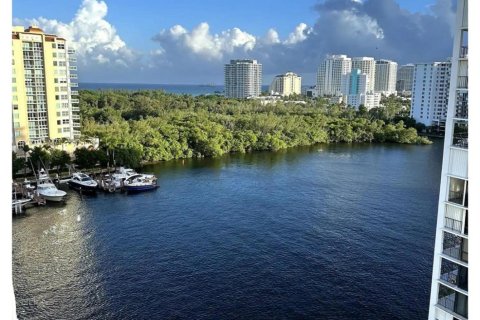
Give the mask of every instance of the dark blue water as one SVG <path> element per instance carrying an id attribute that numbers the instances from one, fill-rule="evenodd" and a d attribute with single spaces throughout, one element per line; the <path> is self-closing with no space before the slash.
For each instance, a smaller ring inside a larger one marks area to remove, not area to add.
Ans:
<path id="1" fill-rule="evenodd" d="M 226 156 L 220 159 L 173 161 L 147 167 L 145 171 L 158 173 L 161 188 L 153 192 L 134 195 L 106 194 L 82 198 L 72 191 L 66 205 L 31 209 L 26 216 L 13 220 L 13 276 L 19 319 L 301 319 L 427 319 L 442 149 L 442 142 L 427 146 L 375 145 L 336 145 L 299 148 L 281 152 Z"/>

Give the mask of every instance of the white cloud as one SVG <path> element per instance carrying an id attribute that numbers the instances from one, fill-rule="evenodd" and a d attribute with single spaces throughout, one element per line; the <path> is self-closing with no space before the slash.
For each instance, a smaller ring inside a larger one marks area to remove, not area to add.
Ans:
<path id="1" fill-rule="evenodd" d="M 51 19 L 47 19 L 42 17 L 35 19 L 14 19 L 16 24 L 29 25 L 37 25 L 46 32 L 58 35 L 68 39 L 70 44 L 77 52 L 78 61 L 84 65 L 89 65 L 93 62 L 98 64 L 105 65 L 113 61 L 117 64 L 125 67 L 134 60 L 135 56 L 132 50 L 128 48 L 125 42 L 121 39 L 116 30 L 109 22 L 105 20 L 108 10 L 107 4 L 103 1 L 91 0 L 84 0 L 81 5 L 72 21 L 66 23 Z"/>
<path id="2" fill-rule="evenodd" d="M 271 28 L 267 31 L 267 33 L 264 39 L 263 40 L 264 43 L 268 45 L 276 44 L 280 43 L 279 35 L 277 31 L 275 29 Z"/>
<path id="3" fill-rule="evenodd" d="M 287 39 L 284 43 L 287 44 L 291 45 L 300 42 L 304 41 L 313 30 L 313 29 L 309 27 L 304 23 L 300 23 L 295 29 L 292 33 L 290 33 Z"/>
<path id="4" fill-rule="evenodd" d="M 237 28 L 229 29 L 218 34 L 214 34 L 210 33 L 209 23 L 203 22 L 189 32 L 184 26 L 176 25 L 167 30 L 163 30 L 153 38 L 162 45 L 162 50 L 168 51 L 169 45 L 180 46 L 194 54 L 209 60 L 218 60 L 223 58 L 224 54 L 230 53 L 239 48 L 245 51 L 251 50 L 255 47 L 256 39 L 254 36 Z"/>

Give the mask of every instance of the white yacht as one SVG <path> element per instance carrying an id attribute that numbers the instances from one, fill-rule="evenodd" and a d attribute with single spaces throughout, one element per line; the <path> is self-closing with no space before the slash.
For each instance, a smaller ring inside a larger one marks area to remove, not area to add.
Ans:
<path id="1" fill-rule="evenodd" d="M 44 169 L 41 169 L 38 176 L 37 183 L 37 187 L 36 191 L 40 197 L 48 201 L 59 202 L 63 201 L 67 193 L 62 190 L 58 190 L 54 183 L 53 183 L 51 179 Z"/>
<path id="2" fill-rule="evenodd" d="M 74 173 L 73 173 L 72 177 L 68 182 L 69 186 L 73 188 L 82 191 L 89 192 L 93 192 L 97 191 L 98 183 L 91 178 L 91 177 L 84 173 L 78 172 Z"/>

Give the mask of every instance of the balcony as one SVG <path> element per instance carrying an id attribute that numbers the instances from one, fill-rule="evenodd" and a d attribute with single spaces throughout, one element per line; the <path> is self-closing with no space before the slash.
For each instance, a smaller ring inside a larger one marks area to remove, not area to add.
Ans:
<path id="1" fill-rule="evenodd" d="M 468 263 L 468 239 L 452 234 L 448 232 L 444 232 L 443 247 L 443 254 L 463 262 Z"/>
<path id="2" fill-rule="evenodd" d="M 468 149 L 468 123 L 461 121 L 456 121 L 454 124 L 454 128 L 452 146 Z"/>
<path id="3" fill-rule="evenodd" d="M 75 122 L 72 124 L 73 128 L 80 128 L 81 127 L 80 123 L 76 122 Z"/>
<path id="4" fill-rule="evenodd" d="M 458 76 L 457 88 L 460 89 L 468 89 L 468 76 Z"/>
<path id="5" fill-rule="evenodd" d="M 78 77 L 78 75 L 76 74 L 70 73 L 69 78 L 72 79 L 77 79 Z"/>
<path id="6" fill-rule="evenodd" d="M 468 119 L 468 91 L 466 90 L 457 90 L 456 100 L 455 111 L 455 115 L 454 117 L 458 119 Z"/>
<path id="7" fill-rule="evenodd" d="M 79 112 L 80 110 L 80 108 L 75 106 L 72 106 L 71 110 L 73 111 L 71 112 Z"/>
<path id="8" fill-rule="evenodd" d="M 77 91 L 71 91 L 70 94 L 73 95 L 79 95 L 79 92 Z"/>
<path id="9" fill-rule="evenodd" d="M 451 204 L 446 203 L 445 206 L 445 215 L 444 228 L 454 232 L 458 234 L 468 235 L 468 210 L 462 208 Z"/>
<path id="10" fill-rule="evenodd" d="M 462 46 L 461 45 L 460 50 L 459 58 L 464 59 L 468 59 L 468 46 Z"/>
<path id="11" fill-rule="evenodd" d="M 71 99 L 71 103 L 73 103 L 78 104 L 79 103 L 79 99 Z"/>
<path id="12" fill-rule="evenodd" d="M 69 70 L 76 71 L 77 70 L 77 66 L 69 66 Z"/>
<path id="13" fill-rule="evenodd" d="M 465 267 L 450 261 L 442 258 L 441 267 L 441 272 L 440 279 L 448 283 L 453 286 L 455 286 L 463 290 L 468 291 L 468 268 Z"/>
<path id="14" fill-rule="evenodd" d="M 67 53 L 68 51 L 68 54 L 75 54 L 75 50 L 73 49 L 68 49 Z"/>
<path id="15" fill-rule="evenodd" d="M 438 305 L 442 307 L 463 317 L 468 318 L 468 297 L 463 294 L 456 291 L 441 284 L 440 284 L 438 296 Z"/>
<path id="16" fill-rule="evenodd" d="M 75 83 L 71 82 L 70 85 L 70 87 L 78 87 L 78 83 Z"/>
<path id="17" fill-rule="evenodd" d="M 72 115 L 72 119 L 75 120 L 80 120 L 80 115 L 74 115 L 76 114 Z"/>
<path id="18" fill-rule="evenodd" d="M 77 61 L 77 59 L 75 58 L 70 57 L 68 60 L 70 63 L 76 63 Z"/>

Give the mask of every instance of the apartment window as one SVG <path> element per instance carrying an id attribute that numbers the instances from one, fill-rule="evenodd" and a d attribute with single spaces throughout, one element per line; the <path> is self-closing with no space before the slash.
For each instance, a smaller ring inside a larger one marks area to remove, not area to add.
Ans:
<path id="1" fill-rule="evenodd" d="M 52 48 L 56 48 L 56 44 L 54 43 L 52 43 Z"/>
<path id="2" fill-rule="evenodd" d="M 450 176 L 449 180 L 448 201 L 454 203 L 465 206 L 466 208 L 468 205 L 468 182 L 465 180 L 457 178 L 451 177 Z"/>
<path id="3" fill-rule="evenodd" d="M 440 284 L 439 288 L 438 299 L 438 304 L 468 319 L 468 297 L 452 289 Z"/>
<path id="4" fill-rule="evenodd" d="M 442 280 L 460 288 L 461 289 L 468 291 L 468 268 L 465 267 L 450 261 L 442 258 L 440 278 Z"/>
<path id="5" fill-rule="evenodd" d="M 460 236 L 444 231 L 443 234 L 443 254 L 453 258 L 464 262 L 468 262 L 468 240 Z"/>

